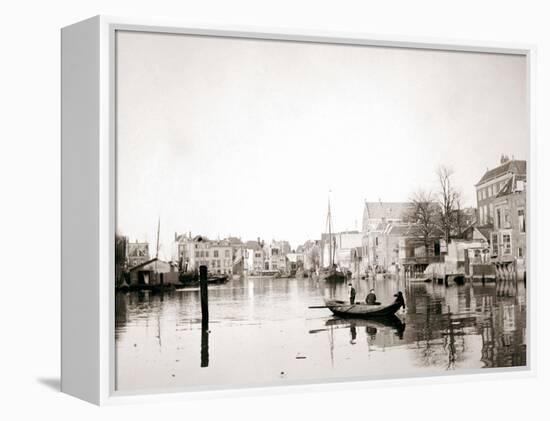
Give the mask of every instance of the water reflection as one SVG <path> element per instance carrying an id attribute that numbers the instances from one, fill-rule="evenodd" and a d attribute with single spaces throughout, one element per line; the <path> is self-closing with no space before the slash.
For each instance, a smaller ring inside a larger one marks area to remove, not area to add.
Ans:
<path id="1" fill-rule="evenodd" d="M 397 290 L 403 291 L 408 306 L 395 317 L 381 320 L 341 319 L 332 316 L 327 309 L 307 309 L 309 305 L 322 304 L 324 298 L 346 299 L 348 285 L 327 283 L 307 279 L 249 279 L 209 288 L 210 324 L 206 329 L 201 326 L 200 297 L 198 289 L 188 289 L 160 294 L 148 292 L 116 293 L 116 316 L 117 388 L 121 390 L 165 388 L 170 386 L 254 384 L 281 382 L 287 380 L 313 380 L 359 376 L 425 374 L 452 370 L 520 366 L 526 365 L 526 305 L 524 284 L 512 282 L 444 286 L 432 283 L 409 283 L 403 279 L 389 279 L 382 281 L 354 281 L 358 300 L 364 300 L 369 290 L 374 287 L 379 301 L 389 302 Z"/>

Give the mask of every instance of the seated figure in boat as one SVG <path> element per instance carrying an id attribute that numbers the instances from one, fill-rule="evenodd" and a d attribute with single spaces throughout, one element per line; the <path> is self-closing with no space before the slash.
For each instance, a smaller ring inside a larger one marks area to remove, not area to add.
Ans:
<path id="1" fill-rule="evenodd" d="M 366 304 L 369 305 L 381 305 L 379 304 L 381 303 L 377 302 L 377 298 L 375 294 L 375 290 L 373 289 L 371 289 L 369 293 L 366 297 Z"/>

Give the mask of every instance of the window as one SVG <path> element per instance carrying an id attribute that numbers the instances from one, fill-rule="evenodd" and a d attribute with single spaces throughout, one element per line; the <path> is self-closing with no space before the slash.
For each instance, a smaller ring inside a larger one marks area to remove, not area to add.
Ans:
<path id="1" fill-rule="evenodd" d="M 200 252 L 200 256 L 201 258 L 204 257 L 204 251 L 201 250 Z"/>
<path id="2" fill-rule="evenodd" d="M 498 243 L 498 235 L 497 233 L 493 233 L 491 237 L 491 247 L 493 257 L 498 255 L 499 244 Z"/>
<path id="3" fill-rule="evenodd" d="M 481 190 L 478 190 L 477 195 L 478 201 L 481 200 Z"/>
<path id="4" fill-rule="evenodd" d="M 213 257 L 215 258 L 219 257 L 219 252 L 218 250 L 214 250 L 213 253 Z"/>
<path id="5" fill-rule="evenodd" d="M 489 211 L 488 218 L 490 223 L 492 223 L 494 218 L 494 210 L 493 203 L 490 203 L 489 206 Z"/>
<path id="6" fill-rule="evenodd" d="M 524 209 L 519 209 L 518 212 L 518 220 L 519 228 L 520 232 L 524 233 L 526 232 L 526 228 L 525 213 Z"/>
<path id="7" fill-rule="evenodd" d="M 519 258 L 523 257 L 523 249 L 524 248 L 520 247 L 518 249 L 518 257 L 521 257 Z"/>
<path id="8" fill-rule="evenodd" d="M 488 187 L 488 197 L 494 196 L 493 195 L 493 185 L 492 185 Z"/>
<path id="9" fill-rule="evenodd" d="M 258 258 L 262 257 L 261 256 L 261 253 L 255 253 L 255 257 Z"/>
<path id="10" fill-rule="evenodd" d="M 195 253 L 195 257 L 198 258 L 199 257 L 199 253 L 197 250 Z"/>
<path id="11" fill-rule="evenodd" d="M 230 250 L 225 250 L 225 257 L 227 257 L 225 258 L 230 257 Z"/>
<path id="12" fill-rule="evenodd" d="M 484 211 L 484 206 L 481 206 L 479 209 L 480 216 L 479 214 L 479 216 L 481 225 L 485 224 L 484 223 L 485 216 Z"/>
<path id="13" fill-rule="evenodd" d="M 510 234 L 503 234 L 502 237 L 503 254 L 511 254 L 511 238 Z"/>
<path id="14" fill-rule="evenodd" d="M 440 256 L 441 252 L 441 245 L 439 241 L 435 241 L 434 244 L 434 255 L 436 256 Z"/>
<path id="15" fill-rule="evenodd" d="M 501 209 L 497 209 L 496 214 L 496 222 L 497 228 L 501 229 Z"/>
<path id="16" fill-rule="evenodd" d="M 378 246 L 378 237 L 375 237 L 375 245 Z"/>
<path id="17" fill-rule="evenodd" d="M 208 259 L 209 255 L 209 251 L 206 251 L 205 253 L 205 257 L 207 257 Z"/>
<path id="18" fill-rule="evenodd" d="M 482 199 L 483 201 L 486 197 L 486 190 L 484 189 L 481 190 L 482 195 Z"/>

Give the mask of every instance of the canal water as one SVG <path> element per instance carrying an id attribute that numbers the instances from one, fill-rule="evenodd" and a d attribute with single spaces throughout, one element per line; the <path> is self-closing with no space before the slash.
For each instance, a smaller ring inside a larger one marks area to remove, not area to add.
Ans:
<path id="1" fill-rule="evenodd" d="M 184 289 L 161 293 L 144 292 L 116 293 L 116 363 L 115 388 L 121 391 L 133 391 L 207 386 L 230 387 L 390 376 L 424 375 L 459 372 L 465 370 L 520 366 L 526 366 L 526 292 L 523 282 L 504 281 L 483 284 L 479 282 L 445 286 L 434 283 L 414 283 L 400 279 L 354 281 L 358 300 L 363 300 L 370 288 L 375 288 L 378 299 L 383 303 L 391 301 L 398 290 L 404 291 L 407 309 L 399 311 L 398 318 L 382 321 L 346 320 L 333 317 L 328 309 L 308 309 L 308 306 L 323 305 L 324 298 L 347 299 L 347 284 L 330 284 L 309 279 L 291 279 L 245 279 L 209 288 L 210 325 L 208 331 L 201 329 L 200 297 L 198 289 Z"/>

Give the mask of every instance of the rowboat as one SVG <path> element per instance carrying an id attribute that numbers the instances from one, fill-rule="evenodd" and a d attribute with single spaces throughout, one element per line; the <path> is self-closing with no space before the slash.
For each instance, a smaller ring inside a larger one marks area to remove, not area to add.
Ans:
<path id="1" fill-rule="evenodd" d="M 198 274 L 194 273 L 182 273 L 179 278 L 181 286 L 187 287 L 191 287 L 198 286 L 200 283 L 199 279 Z M 209 285 L 217 285 L 226 283 L 229 279 L 228 275 L 219 274 L 221 275 L 210 275 L 206 278 Z"/>
<path id="2" fill-rule="evenodd" d="M 395 302 L 388 305 L 369 305 L 362 303 L 350 304 L 346 302 L 337 300 L 325 300 L 326 307 L 335 315 L 340 317 L 355 318 L 387 317 L 394 315 L 401 308 L 402 304 L 398 302 Z"/>
<path id="3" fill-rule="evenodd" d="M 342 272 L 334 268 L 332 269 L 328 269 L 325 271 L 321 271 L 320 275 L 320 279 L 327 281 L 334 282 L 343 282 L 347 280 L 347 279 L 346 275 Z"/>
<path id="4" fill-rule="evenodd" d="M 412 278 L 407 278 L 407 282 L 408 281 L 412 283 L 418 283 L 425 282 L 423 283 L 431 282 L 432 279 L 428 277 L 419 277 L 421 278 L 414 277 L 410 277 Z"/>

